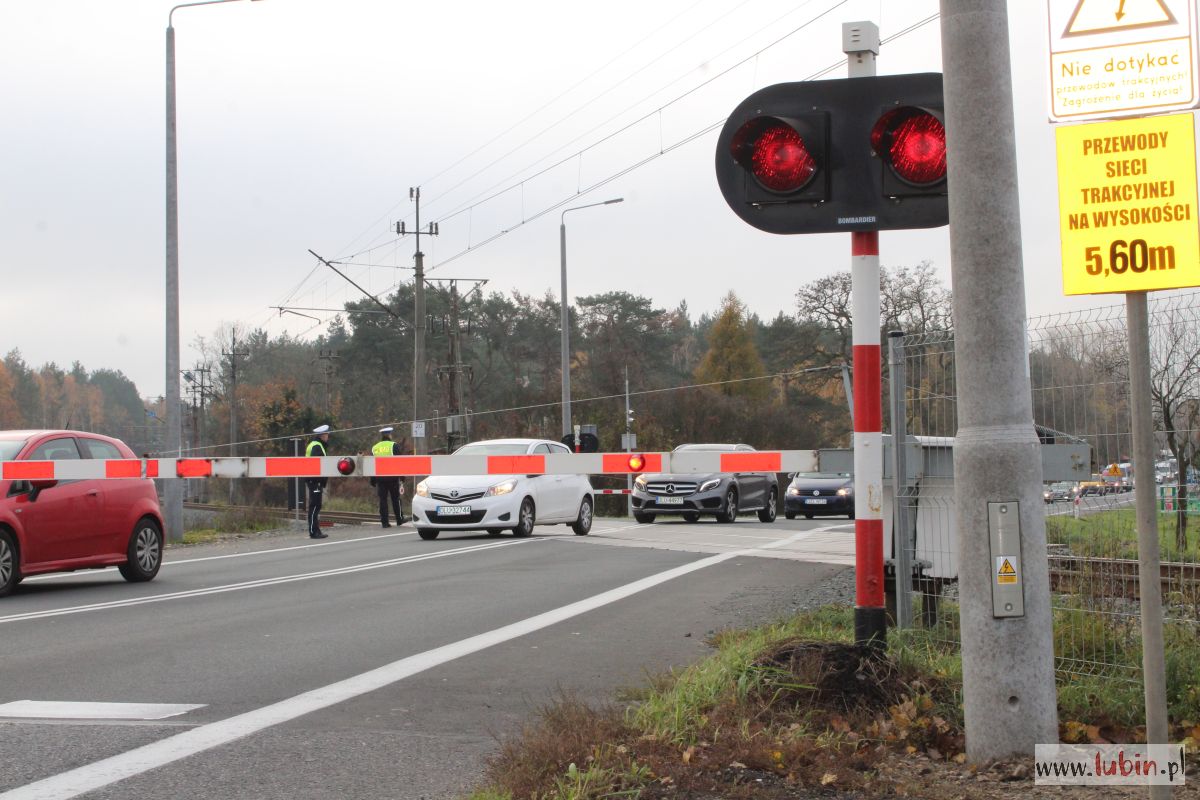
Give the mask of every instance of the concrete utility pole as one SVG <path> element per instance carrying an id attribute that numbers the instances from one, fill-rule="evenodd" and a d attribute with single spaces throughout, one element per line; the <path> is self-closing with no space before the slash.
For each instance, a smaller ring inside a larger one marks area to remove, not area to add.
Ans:
<path id="1" fill-rule="evenodd" d="M 948 156 L 949 208 L 959 425 L 954 450 L 955 497 L 958 528 L 960 607 L 967 754 L 975 762 L 1034 753 L 1035 744 L 1058 742 L 1049 582 L 1043 505 L 1040 445 L 1034 429 L 1025 344 L 1025 309 L 1007 10 L 1005 0 L 942 0 L 940 5 Z M 997 556 L 1017 557 L 1016 580 L 998 574 Z"/>
<path id="2" fill-rule="evenodd" d="M 324 362 L 322 371 L 324 376 L 323 384 L 325 392 L 325 411 L 327 416 L 332 415 L 332 395 L 331 391 L 333 382 L 332 375 L 334 367 L 333 362 L 341 357 L 340 355 L 332 349 L 328 350 L 323 349 L 319 351 L 318 360 Z"/>
<path id="3" fill-rule="evenodd" d="M 420 187 L 410 187 L 410 200 L 415 203 L 415 219 L 414 232 L 416 239 L 414 258 L 415 271 L 414 280 L 414 367 L 413 390 L 413 423 L 424 422 L 423 412 L 424 406 L 425 350 L 425 285 L 423 261 L 424 255 L 420 249 L 420 238 L 422 234 L 420 226 Z M 427 451 L 427 438 L 413 435 L 414 452 L 421 455 Z M 430 222 L 425 235 L 438 235 L 438 224 Z M 397 234 L 402 235 L 406 232 L 402 221 L 397 226 Z"/>
<path id="4" fill-rule="evenodd" d="M 234 330 L 231 337 L 231 349 L 227 352 L 223 351 L 222 355 L 228 357 L 230 362 L 230 372 L 231 378 L 229 396 L 230 420 L 230 456 L 236 456 L 236 444 L 238 440 L 237 431 L 237 358 L 242 357 L 247 357 L 250 353 L 237 351 L 236 330 Z M 229 489 L 229 504 L 233 506 L 235 499 L 235 481 L 230 478 Z"/>
<path id="5" fill-rule="evenodd" d="M 450 450 L 470 440 L 470 424 L 465 405 L 465 380 L 473 374 L 473 369 L 462 361 L 461 340 L 462 328 L 460 316 L 461 303 L 487 283 L 487 279 L 461 278 L 449 279 L 450 303 L 450 313 L 446 328 L 449 345 L 449 363 L 438 367 L 437 372 L 439 379 L 445 375 L 448 381 L 447 444 Z M 474 282 L 475 286 L 464 295 L 458 295 L 458 281 Z"/>

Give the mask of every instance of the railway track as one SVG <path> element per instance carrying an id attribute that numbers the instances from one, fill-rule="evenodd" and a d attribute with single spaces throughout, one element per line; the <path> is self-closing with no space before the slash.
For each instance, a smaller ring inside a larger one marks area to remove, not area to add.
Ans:
<path id="1" fill-rule="evenodd" d="M 185 502 L 184 509 L 217 512 L 235 512 L 240 511 L 248 513 L 265 514 L 280 519 L 304 519 L 304 511 L 297 512 L 293 510 L 260 506 L 226 505 Z M 345 524 L 359 524 L 379 522 L 379 513 L 369 512 L 333 511 L 322 509 L 320 517 L 323 522 L 331 522 Z"/>
<path id="2" fill-rule="evenodd" d="M 1066 554 L 1051 554 L 1049 558 L 1051 588 L 1055 591 L 1137 599 L 1139 595 L 1139 564 L 1138 560 L 1081 556 Z M 1194 596 L 1200 593 L 1200 563 L 1190 562 L 1162 562 L 1159 567 L 1162 593 L 1179 592 Z"/>

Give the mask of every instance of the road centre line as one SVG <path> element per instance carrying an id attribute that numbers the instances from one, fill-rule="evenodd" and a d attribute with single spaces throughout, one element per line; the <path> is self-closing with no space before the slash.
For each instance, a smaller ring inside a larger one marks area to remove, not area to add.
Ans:
<path id="1" fill-rule="evenodd" d="M 246 737 L 266 729 L 380 689 L 424 671 L 540 630 L 637 594 L 683 576 L 739 557 L 754 555 L 755 551 L 786 546 L 807 537 L 813 531 L 802 531 L 793 536 L 760 546 L 714 555 L 640 579 L 590 597 L 469 638 L 401 659 L 370 671 L 230 718 L 198 727 L 102 760 L 73 769 L 0 794 L 0 800 L 66 800 Z"/>
<path id="2" fill-rule="evenodd" d="M 155 603 L 271 586 L 326 577 L 344 575 L 386 567 L 395 566 L 522 544 L 544 541 L 544 539 L 521 539 L 462 547 L 382 561 L 280 577 L 260 579 L 238 583 L 136 598 L 5 616 L 0 616 L 0 624 Z"/>

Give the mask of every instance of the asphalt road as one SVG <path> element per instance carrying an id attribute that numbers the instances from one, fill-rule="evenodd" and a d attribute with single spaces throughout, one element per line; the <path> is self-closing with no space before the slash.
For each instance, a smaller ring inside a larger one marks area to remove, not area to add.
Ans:
<path id="1" fill-rule="evenodd" d="M 424 543 L 408 528 L 338 527 L 321 543 L 293 533 L 170 550 L 159 578 L 150 584 L 128 585 L 113 571 L 30 578 L 0 604 L 0 798 L 442 798 L 468 790 L 499 736 L 516 730 L 533 709 L 564 689 L 603 702 L 619 687 L 639 683 L 645 674 L 692 662 L 709 651 L 703 640 L 711 630 L 776 619 L 844 580 L 854 531 L 846 520 L 784 521 L 768 526 L 746 518 L 733 525 L 671 523 L 637 526 L 621 520 L 598 520 L 590 537 L 575 537 L 564 527 L 539 528 L 531 540 L 463 534 Z M 182 708 L 161 709 L 125 704 L 176 704 Z"/>

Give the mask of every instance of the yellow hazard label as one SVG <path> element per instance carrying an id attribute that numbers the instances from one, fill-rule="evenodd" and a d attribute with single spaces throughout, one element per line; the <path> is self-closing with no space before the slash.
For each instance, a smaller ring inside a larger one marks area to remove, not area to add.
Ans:
<path id="1" fill-rule="evenodd" d="M 1019 582 L 1019 578 L 1018 573 L 1009 557 L 1000 556 L 996 558 L 996 579 L 998 584 L 1015 584 Z"/>

